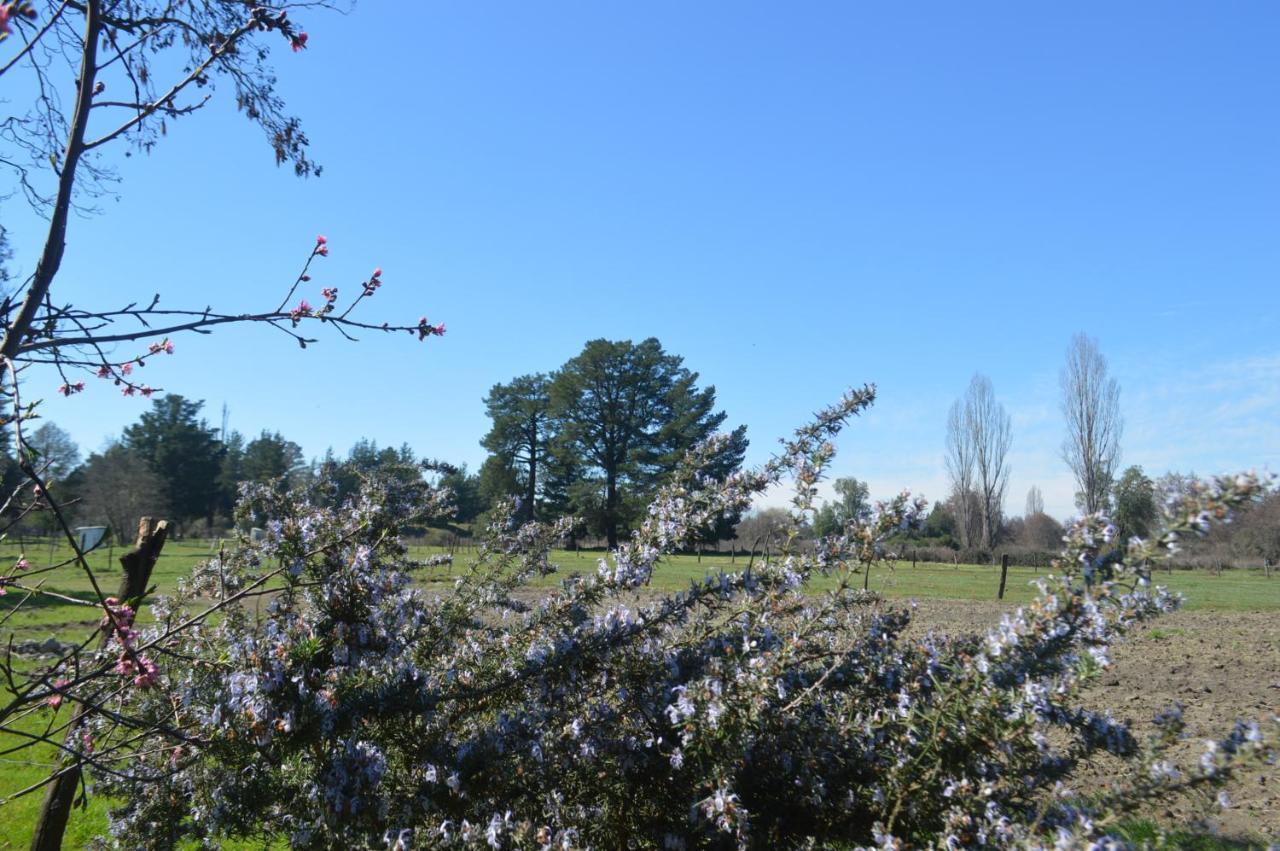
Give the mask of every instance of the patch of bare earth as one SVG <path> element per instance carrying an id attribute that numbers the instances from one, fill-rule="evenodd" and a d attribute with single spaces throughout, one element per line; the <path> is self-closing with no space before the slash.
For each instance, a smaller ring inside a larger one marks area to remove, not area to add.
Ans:
<path id="1" fill-rule="evenodd" d="M 1086 700 L 1096 709 L 1110 709 L 1115 717 L 1131 722 L 1135 735 L 1141 740 L 1153 730 L 1153 716 L 1176 702 L 1183 706 L 1189 739 L 1173 751 L 1179 764 L 1194 766 L 1204 749 L 1204 739 L 1223 737 L 1238 719 L 1262 719 L 1280 713 L 1280 612 L 1197 612 L 1175 612 L 1139 629 L 1114 650 L 1114 664 L 1090 686 Z M 1280 773 L 1274 769 L 1238 778 L 1226 787 L 1233 806 L 1225 811 L 1188 796 L 1157 802 L 1140 815 L 1169 827 L 1206 828 L 1227 837 L 1280 838 Z M 993 602 L 920 600 L 913 626 L 943 632 L 984 631 L 1015 607 Z M 1114 783 L 1128 767 L 1113 759 L 1099 759 L 1077 780 L 1077 788 Z M 1210 820 L 1202 826 L 1196 823 L 1208 812 Z"/>

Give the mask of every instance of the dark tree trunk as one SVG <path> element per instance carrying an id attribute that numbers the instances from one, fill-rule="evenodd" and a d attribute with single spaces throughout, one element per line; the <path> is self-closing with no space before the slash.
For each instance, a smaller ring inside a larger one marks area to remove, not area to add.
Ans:
<path id="1" fill-rule="evenodd" d="M 614 473 L 609 472 L 606 477 L 606 499 L 604 523 L 608 548 L 612 550 L 617 548 L 618 544 L 617 523 L 618 523 L 617 510 L 618 498 L 616 477 Z"/>
<path id="2" fill-rule="evenodd" d="M 536 436 L 533 436 L 530 441 L 528 482 L 526 496 L 526 506 L 523 512 L 528 521 L 537 520 L 536 511 L 537 452 L 538 448 Z"/>

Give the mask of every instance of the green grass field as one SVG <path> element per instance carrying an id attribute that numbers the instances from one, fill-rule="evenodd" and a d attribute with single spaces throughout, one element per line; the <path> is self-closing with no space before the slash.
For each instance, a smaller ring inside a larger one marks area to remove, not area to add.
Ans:
<path id="1" fill-rule="evenodd" d="M 892 599 L 996 600 L 999 579 L 999 567 L 923 563 L 913 566 L 908 562 L 893 569 L 877 565 L 870 574 L 868 586 Z M 1189 609 L 1230 612 L 1280 610 L 1280 576 L 1268 580 L 1259 571 L 1227 570 L 1220 576 L 1201 571 L 1178 571 L 1158 576 L 1158 581 L 1185 595 Z M 6 798 L 48 776 L 54 757 L 51 747 L 4 753 L 18 743 L 15 735 L 0 735 L 0 849 L 26 848 L 30 840 L 30 828 L 43 796 L 38 792 L 11 801 Z M 31 597 L 12 587 L 0 601 L 0 617 L 15 642 L 56 637 L 64 641 L 83 640 L 100 620 L 97 610 L 45 596 Z M 666 559 L 655 573 L 652 583 L 654 591 L 678 591 L 693 581 L 720 570 L 741 570 L 749 561 L 746 557 L 706 556 L 701 559 L 683 555 Z M 151 580 L 158 593 L 170 592 L 197 562 L 217 553 L 217 541 L 169 541 Z M 68 566 L 30 578 L 44 589 L 88 601 L 94 599 L 90 582 L 79 568 Z M 79 847 L 105 828 L 106 803 L 91 796 L 88 809 L 74 812 L 66 847 Z M 555 552 L 562 573 L 539 581 L 552 586 L 567 574 L 593 571 L 602 552 Z M 118 550 L 93 552 L 89 557 L 105 594 L 114 593 L 120 577 Z M 1004 599 L 1012 604 L 1029 601 L 1035 592 L 1030 583 L 1044 571 L 1010 567 Z M 443 586 L 466 567 L 467 551 L 460 551 L 453 570 L 437 569 L 423 581 Z M 24 553 L 35 569 L 50 562 L 49 545 L 28 545 Z M 16 559 L 20 552 L 16 545 L 0 545 L 0 559 Z M 28 720 L 33 731 L 48 721 L 48 711 Z M 53 548 L 52 563 L 69 557 L 67 548 Z M 814 583 L 816 591 L 833 586 L 834 578 L 823 578 Z M 439 549 L 415 548 L 416 557 L 439 553 Z M 144 608 L 139 621 L 147 620 Z"/>

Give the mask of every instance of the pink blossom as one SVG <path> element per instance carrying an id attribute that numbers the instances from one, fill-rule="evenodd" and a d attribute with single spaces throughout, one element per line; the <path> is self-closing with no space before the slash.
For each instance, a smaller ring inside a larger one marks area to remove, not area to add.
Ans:
<path id="1" fill-rule="evenodd" d="M 127 362 L 120 365 L 120 370 L 121 374 L 128 376 L 133 370 L 133 362 Z"/>
<path id="2" fill-rule="evenodd" d="M 373 272 L 371 276 L 372 279 L 377 279 L 381 277 L 382 271 L 380 267 L 376 267 Z"/>
<path id="3" fill-rule="evenodd" d="M 426 317 L 420 317 L 418 321 L 417 331 L 419 340 L 423 340 L 428 336 L 434 335 L 441 336 L 445 334 L 445 324 L 443 323 L 433 326 L 428 321 Z"/>
<path id="4" fill-rule="evenodd" d="M 150 660 L 144 657 L 139 657 L 138 662 L 139 672 L 134 676 L 133 683 L 136 687 L 143 688 L 147 688 L 155 684 L 158 678 L 158 673 L 157 666 Z"/>
<path id="5" fill-rule="evenodd" d="M 122 395 L 127 396 L 131 396 L 135 395 L 135 391 L 134 387 L 130 385 L 126 385 L 122 390 Z"/>
<path id="6" fill-rule="evenodd" d="M 338 291 L 337 288 L 324 288 L 322 291 L 322 295 L 328 303 L 335 301 L 338 295 Z"/>
<path id="7" fill-rule="evenodd" d="M 0 34 L 6 35 L 11 33 L 11 28 L 9 24 L 10 10 L 8 6 L 4 5 L 0 5 Z"/>
<path id="8" fill-rule="evenodd" d="M 133 675 L 133 683 L 135 687 L 144 688 L 154 685 L 158 678 L 158 670 L 156 664 L 146 657 L 140 655 L 134 656 L 127 653 L 121 655 L 113 671 L 124 676 Z"/>
<path id="9" fill-rule="evenodd" d="M 298 306 L 291 310 L 289 314 L 291 320 L 297 324 L 301 317 L 311 315 L 312 309 L 310 304 L 303 298 Z"/>
<path id="10" fill-rule="evenodd" d="M 53 681 L 53 688 L 55 692 L 46 699 L 46 703 L 50 706 L 56 709 L 64 702 L 64 696 L 61 691 L 70 685 L 70 680 L 63 678 Z"/>
<path id="11" fill-rule="evenodd" d="M 174 351 L 174 344 L 170 341 L 166 339 L 163 343 L 163 349 L 166 354 L 172 354 Z"/>
<path id="12" fill-rule="evenodd" d="M 296 36 L 291 37 L 291 45 L 294 52 L 297 52 L 305 48 L 308 40 L 308 35 L 305 31 L 301 31 Z"/>
<path id="13" fill-rule="evenodd" d="M 147 385 L 143 385 L 138 389 L 143 397 L 149 397 L 154 393 L 154 388 L 152 388 Z"/>
<path id="14" fill-rule="evenodd" d="M 21 556 L 18 560 L 15 565 L 15 569 L 22 571 L 28 570 L 30 566 L 29 562 L 25 558 L 25 556 Z"/>
<path id="15" fill-rule="evenodd" d="M 97 377 L 101 378 L 105 378 L 111 376 L 111 370 L 109 366 L 104 364 L 98 368 L 97 373 Z"/>
<path id="16" fill-rule="evenodd" d="M 317 246 L 322 246 L 327 244 L 327 239 L 323 234 L 317 235 L 316 240 Z"/>

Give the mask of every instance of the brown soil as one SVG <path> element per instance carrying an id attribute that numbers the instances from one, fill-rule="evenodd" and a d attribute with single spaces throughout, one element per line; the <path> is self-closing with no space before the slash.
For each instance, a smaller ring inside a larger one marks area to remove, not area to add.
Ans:
<path id="1" fill-rule="evenodd" d="M 1091 686 L 1086 700 L 1095 708 L 1110 709 L 1117 718 L 1131 721 L 1135 735 L 1141 740 L 1153 727 L 1151 720 L 1156 713 L 1178 701 L 1183 705 L 1189 739 L 1174 751 L 1177 764 L 1195 766 L 1207 738 L 1222 738 L 1238 719 L 1263 719 L 1280 713 L 1280 614 L 1273 612 L 1177 612 L 1144 627 L 1115 649 L 1114 664 Z M 1166 826 L 1216 831 L 1226 838 L 1280 838 L 1280 772 L 1273 768 L 1264 774 L 1254 773 L 1233 781 L 1227 788 L 1233 806 L 1226 811 L 1189 797 L 1159 802 L 1142 815 Z M 914 625 L 944 631 L 986 631 L 1010 606 L 983 602 L 928 600 L 919 602 Z M 1107 784 L 1125 769 L 1115 761 L 1099 761 L 1080 780 L 1077 788 L 1090 783 Z"/>

